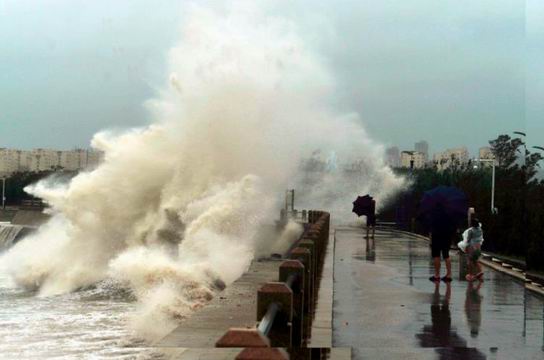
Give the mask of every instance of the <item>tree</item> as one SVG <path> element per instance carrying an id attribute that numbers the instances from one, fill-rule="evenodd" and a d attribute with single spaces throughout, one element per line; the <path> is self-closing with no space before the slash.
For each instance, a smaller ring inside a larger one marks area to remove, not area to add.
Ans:
<path id="1" fill-rule="evenodd" d="M 76 175 L 78 171 L 66 171 L 60 170 L 56 171 L 52 170 L 45 170 L 47 171 L 33 172 L 17 172 L 12 174 L 6 178 L 6 201 L 8 205 L 19 205 L 22 200 L 27 200 L 34 199 L 34 197 L 24 191 L 24 188 L 41 180 L 47 177 L 53 176 L 60 181 L 67 181 Z"/>
<path id="2" fill-rule="evenodd" d="M 519 150 L 523 143 L 521 139 L 517 138 L 512 138 L 508 135 L 499 135 L 497 139 L 489 141 L 490 147 L 491 145 L 491 150 L 497 161 L 499 167 L 507 169 L 513 166 L 517 158 L 517 154 L 516 154 Z"/>
<path id="3" fill-rule="evenodd" d="M 534 179 L 537 174 L 540 168 L 539 162 L 544 159 L 544 157 L 539 153 L 530 153 L 528 150 L 526 153 L 526 164 L 525 168 L 527 181 L 530 183 L 533 182 L 538 183 L 538 179 Z"/>
<path id="4" fill-rule="evenodd" d="M 468 164 L 456 164 L 453 160 L 446 169 L 440 170 L 440 163 L 436 162 L 434 167 L 409 172 L 404 169 L 395 169 L 398 174 L 408 176 L 411 184 L 410 188 L 386 205 L 379 218 L 397 222 L 406 229 L 410 229 L 410 220 L 418 217 L 418 204 L 424 192 L 439 185 L 454 186 L 464 191 L 471 206 L 475 208 L 478 217 L 484 225 L 486 242 L 484 244 L 484 250 L 525 259 L 529 270 L 544 271 L 544 180 L 535 176 L 539 169 L 539 162 L 544 159 L 541 154 L 525 151 L 524 165 L 516 164 L 516 160 L 523 154 L 525 147 L 521 139 L 512 138 L 507 135 L 501 135 L 489 142 L 499 165 L 496 170 L 496 182 L 495 203 L 500 212 L 496 215 L 490 211 L 491 193 L 491 169 L 487 167 L 474 168 Z M 415 232 L 425 229 L 416 227 Z"/>

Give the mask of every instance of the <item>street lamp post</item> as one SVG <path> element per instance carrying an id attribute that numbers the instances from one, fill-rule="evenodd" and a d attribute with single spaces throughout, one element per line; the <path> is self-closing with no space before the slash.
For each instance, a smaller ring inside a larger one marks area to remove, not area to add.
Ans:
<path id="1" fill-rule="evenodd" d="M 492 215 L 497 213 L 497 209 L 495 207 L 495 169 L 496 163 L 495 159 L 481 159 L 481 158 L 477 160 L 481 163 L 482 162 L 491 162 L 492 164 L 492 181 L 491 202 L 491 211 Z"/>
<path id="2" fill-rule="evenodd" d="M 528 165 L 527 164 L 526 160 L 527 156 L 527 147 L 525 139 L 526 137 L 526 133 L 519 131 L 515 131 L 512 133 L 518 135 L 523 136 L 523 140 L 522 144 L 524 148 L 523 161 L 524 166 Z"/>
<path id="3" fill-rule="evenodd" d="M 5 185 L 6 179 L 4 178 L 2 178 L 2 209 L 5 209 L 5 199 L 6 201 L 5 192 Z"/>
<path id="4" fill-rule="evenodd" d="M 527 154 L 526 133 L 518 131 L 512 132 L 523 137 L 522 143 L 524 151 L 523 156 L 522 178 L 521 209 L 521 221 L 522 225 L 521 230 L 521 237 L 520 241 L 523 248 L 527 248 L 528 227 L 529 221 L 526 207 L 527 207 L 528 184 L 527 171 Z"/>

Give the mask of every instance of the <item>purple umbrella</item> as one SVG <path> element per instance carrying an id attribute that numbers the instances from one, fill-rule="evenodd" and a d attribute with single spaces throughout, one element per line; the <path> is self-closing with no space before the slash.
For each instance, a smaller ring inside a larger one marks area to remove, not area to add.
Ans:
<path id="1" fill-rule="evenodd" d="M 428 216 L 438 209 L 445 212 L 449 216 L 455 219 L 461 218 L 467 215 L 468 207 L 468 203 L 467 198 L 463 191 L 457 188 L 449 186 L 439 186 L 425 192 L 420 203 L 420 215 L 424 216 Z"/>
<path id="2" fill-rule="evenodd" d="M 364 196 L 358 196 L 356 200 L 353 203 L 353 208 L 352 212 L 353 212 L 359 216 L 359 217 L 365 215 L 373 215 L 374 213 L 374 206 L 373 198 L 369 195 L 368 194 Z"/>

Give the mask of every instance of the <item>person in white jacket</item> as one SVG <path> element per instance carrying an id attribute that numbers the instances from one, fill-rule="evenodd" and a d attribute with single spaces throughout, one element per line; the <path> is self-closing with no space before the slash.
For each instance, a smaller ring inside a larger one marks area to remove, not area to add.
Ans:
<path id="1" fill-rule="evenodd" d="M 468 272 L 465 278 L 469 281 L 472 281 L 476 279 L 483 280 L 483 271 L 481 265 L 478 261 L 481 255 L 481 247 L 483 240 L 483 231 L 480 223 L 478 219 L 474 218 L 471 221 L 471 226 L 467 232 L 467 246 L 466 251 L 468 259 Z"/>

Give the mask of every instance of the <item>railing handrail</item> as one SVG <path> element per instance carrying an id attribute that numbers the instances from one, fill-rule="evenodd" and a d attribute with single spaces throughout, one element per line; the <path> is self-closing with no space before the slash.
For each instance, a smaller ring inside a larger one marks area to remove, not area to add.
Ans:
<path id="1" fill-rule="evenodd" d="M 276 316 L 280 309 L 280 304 L 274 302 L 269 305 L 266 313 L 260 321 L 257 328 L 262 334 L 267 335 L 272 327 Z M 290 274 L 285 282 L 286 286 L 292 290 L 295 283 L 299 279 L 299 275 L 295 274 Z"/>
<path id="2" fill-rule="evenodd" d="M 267 335 L 270 331 L 273 325 L 276 316 L 280 308 L 279 304 L 275 302 L 274 302 L 269 305 L 266 313 L 261 320 L 257 328 L 262 334 Z"/>
<path id="3" fill-rule="evenodd" d="M 306 223 L 302 226 L 304 226 L 304 229 L 297 240 L 292 243 L 289 248 L 286 252 L 285 254 L 288 256 L 298 245 L 300 242 L 304 237 L 308 230 L 308 228 L 312 225 L 308 223 Z"/>
<path id="4" fill-rule="evenodd" d="M 296 274 L 290 274 L 286 280 L 285 282 L 288 287 L 292 290 L 293 288 L 294 283 L 297 281 L 299 276 Z"/>

